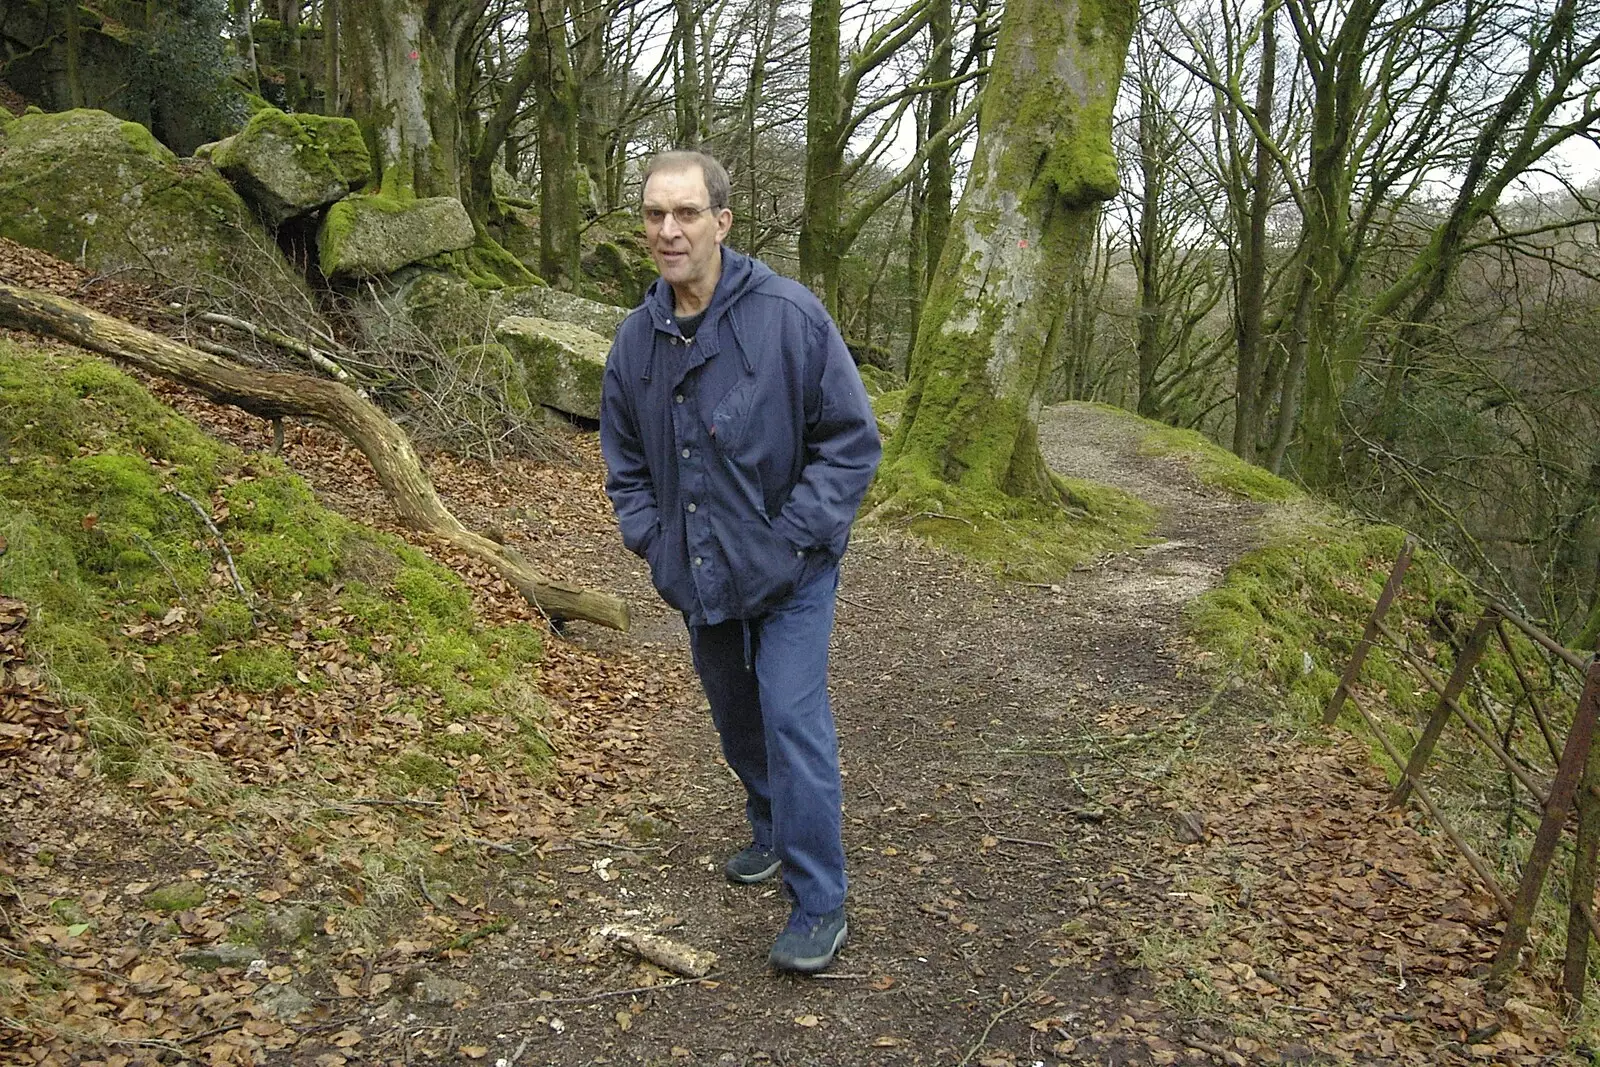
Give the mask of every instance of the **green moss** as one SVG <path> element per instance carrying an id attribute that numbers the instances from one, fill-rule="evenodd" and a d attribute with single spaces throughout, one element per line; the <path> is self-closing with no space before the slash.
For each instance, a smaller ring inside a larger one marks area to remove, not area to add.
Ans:
<path id="1" fill-rule="evenodd" d="M 95 358 L 0 341 L 0 446 L 10 461 L 0 465 L 0 589 L 30 604 L 29 651 L 49 669 L 60 692 L 87 712 L 84 725 L 107 770 L 132 770 L 146 744 L 145 707 L 221 684 L 250 693 L 328 684 L 320 671 L 305 671 L 273 633 L 257 629 L 257 617 L 270 626 L 285 615 L 339 611 L 344 619 L 316 635 L 372 654 L 390 676 L 417 688 L 451 718 L 516 706 L 543 653 L 539 634 L 529 626 L 480 627 L 467 589 L 456 576 L 394 536 L 361 527 L 319 506 L 308 486 L 272 456 L 248 455 L 209 437 L 159 403 L 129 378 Z M 191 507 L 167 488 L 178 488 L 209 507 L 238 567 L 248 600 L 224 577 L 214 538 Z"/>
<path id="2" fill-rule="evenodd" d="M 83 924 L 89 922 L 89 916 L 81 902 L 72 898 L 59 898 L 52 901 L 49 906 L 49 913 L 52 919 L 59 923 L 66 925 Z"/>
<path id="3" fill-rule="evenodd" d="M 269 106 L 255 111 L 239 135 L 231 139 L 213 153 L 213 162 L 219 167 L 229 167 L 248 151 L 246 146 L 263 140 L 278 141 L 293 146 L 295 162 L 310 173 L 330 176 L 349 187 L 358 187 L 368 181 L 372 174 L 371 159 L 359 125 L 352 119 L 303 113 L 290 114 Z"/>
<path id="4" fill-rule="evenodd" d="M 402 754 L 385 766 L 384 772 L 397 786 L 408 791 L 415 788 L 447 789 L 453 786 L 457 779 L 456 773 L 440 759 L 427 753 L 418 751 L 409 751 Z"/>
<path id="5" fill-rule="evenodd" d="M 433 744 L 438 751 L 456 756 L 473 755 L 487 755 L 491 749 L 484 734 L 471 730 L 458 733 L 446 733 L 435 736 Z"/>
<path id="6" fill-rule="evenodd" d="M 150 889 L 142 898 L 142 902 L 147 908 L 167 914 L 190 910 L 199 906 L 205 902 L 206 894 L 203 884 L 197 882 L 185 881 Z"/>
<path id="7" fill-rule="evenodd" d="M 247 692 L 266 693 L 294 685 L 296 681 L 296 663 L 289 651 L 281 646 L 259 645 L 227 650 L 219 657 L 217 671 L 220 680 L 236 688 Z"/>
<path id="8" fill-rule="evenodd" d="M 178 280 L 208 288 L 224 305 L 237 298 L 240 283 L 269 303 L 301 307 L 307 295 L 304 284 L 272 242 L 261 240 L 243 200 L 212 167 L 180 161 L 141 126 L 93 109 L 23 117 L 6 125 L 0 136 L 0 235 L 103 272 L 130 270 L 166 285 Z"/>
<path id="9" fill-rule="evenodd" d="M 869 363 L 857 364 L 857 370 L 870 397 L 874 398 L 876 408 L 876 399 L 884 394 L 905 389 L 905 382 L 898 375 Z"/>
<path id="10" fill-rule="evenodd" d="M 1326 508 L 1303 502 L 1278 507 L 1265 523 L 1268 545 L 1245 556 L 1227 572 L 1223 584 L 1196 600 L 1189 609 L 1189 629 L 1201 648 L 1226 668 L 1266 683 L 1279 695 L 1296 723 L 1318 722 L 1383 587 L 1405 535 L 1397 528 L 1356 522 Z M 1464 578 L 1430 552 L 1418 550 L 1389 621 L 1397 630 L 1412 633 L 1416 646 L 1429 653 L 1448 672 L 1453 648 L 1459 647 L 1483 605 Z M 1361 674 L 1364 689 L 1383 693 L 1390 716 L 1386 721 L 1403 752 L 1412 744 L 1405 731 L 1419 725 L 1433 709 L 1433 697 L 1397 654 L 1378 647 L 1369 656 Z M 1515 682 L 1497 654 L 1485 660 L 1485 676 L 1507 693 Z M 1375 757 L 1382 752 L 1359 714 L 1347 706 L 1342 723 L 1373 743 Z"/>
<path id="11" fill-rule="evenodd" d="M 176 163 L 176 156 L 168 149 L 157 141 L 151 131 L 139 123 L 125 121 L 120 124 L 120 132 L 123 140 L 137 152 L 161 163 Z"/>
<path id="12" fill-rule="evenodd" d="M 988 566 L 1003 576 L 1042 582 L 1060 578 L 1077 565 L 1102 553 L 1143 542 L 1154 526 L 1156 509 L 1114 487 L 1051 476 L 1062 507 L 946 482 L 903 462 L 881 471 L 867 500 L 872 520 L 893 523 Z"/>
<path id="13" fill-rule="evenodd" d="M 1088 403 L 1083 406 L 1114 415 L 1136 427 L 1140 434 L 1139 451 L 1145 455 L 1178 457 L 1187 462 L 1204 485 L 1225 490 L 1243 498 L 1259 502 L 1284 502 L 1303 499 L 1306 494 L 1298 486 L 1244 460 L 1214 443 L 1197 431 L 1174 427 L 1147 419 L 1125 409 L 1099 403 Z"/>

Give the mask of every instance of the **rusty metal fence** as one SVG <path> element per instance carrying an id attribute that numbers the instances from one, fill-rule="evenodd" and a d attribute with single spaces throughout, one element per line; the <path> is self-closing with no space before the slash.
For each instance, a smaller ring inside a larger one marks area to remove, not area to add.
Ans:
<path id="1" fill-rule="evenodd" d="M 1507 980 L 1528 941 L 1534 912 L 1571 815 L 1577 813 L 1567 891 L 1568 913 L 1563 989 L 1574 1002 L 1583 1001 L 1591 933 L 1600 940 L 1600 928 L 1593 909 L 1600 838 L 1600 751 L 1593 744 L 1600 703 L 1600 659 L 1576 654 L 1501 603 L 1491 603 L 1474 624 L 1448 677 L 1442 683 L 1428 661 L 1386 622 L 1416 551 L 1415 542 L 1408 536 L 1324 713 L 1324 726 L 1332 726 L 1347 701 L 1358 712 L 1401 774 L 1389 804 L 1398 808 L 1414 797 L 1457 849 L 1498 902 L 1507 926 L 1490 971 L 1491 987 Z M 1510 893 L 1420 780 L 1444 730 L 1453 721 L 1460 723 L 1478 744 L 1492 754 L 1531 797 L 1542 814 L 1518 884 Z M 1502 744 L 1467 705 L 1464 695 L 1492 640 L 1503 650 L 1537 727 L 1537 738 L 1554 764 L 1553 774 Z M 1438 696 L 1434 709 L 1410 753 L 1402 754 L 1356 689 L 1364 663 L 1380 641 Z M 1547 670 L 1570 669 L 1583 681 L 1573 717 L 1563 739 L 1543 697 L 1518 653 L 1509 629 L 1522 634 L 1547 657 Z"/>

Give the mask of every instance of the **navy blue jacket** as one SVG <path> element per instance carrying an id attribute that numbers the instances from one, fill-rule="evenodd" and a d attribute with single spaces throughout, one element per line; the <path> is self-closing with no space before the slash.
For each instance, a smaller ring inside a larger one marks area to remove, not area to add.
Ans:
<path id="1" fill-rule="evenodd" d="M 876 422 L 858 373 L 834 323 L 811 291 L 755 260 L 724 246 L 720 281 L 694 338 L 685 340 L 676 326 L 671 287 L 659 278 L 618 330 L 604 375 L 600 436 L 609 475 L 606 484 L 626 547 L 648 560 L 658 593 L 697 626 L 758 617 L 843 556 L 852 522 L 882 454 Z"/>

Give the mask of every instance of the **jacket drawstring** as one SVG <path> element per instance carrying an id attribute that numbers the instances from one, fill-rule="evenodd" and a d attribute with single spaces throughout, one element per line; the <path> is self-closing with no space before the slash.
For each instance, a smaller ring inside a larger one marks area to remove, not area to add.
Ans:
<path id="1" fill-rule="evenodd" d="M 753 672 L 752 633 L 749 619 L 741 620 L 743 630 L 744 648 L 744 659 L 746 672 Z"/>
<path id="2" fill-rule="evenodd" d="M 742 335 L 743 330 L 738 316 L 734 308 L 730 307 L 727 314 L 735 344 L 740 350 L 742 366 L 747 374 L 754 374 L 755 370 L 750 353 L 752 345 L 748 344 Z"/>

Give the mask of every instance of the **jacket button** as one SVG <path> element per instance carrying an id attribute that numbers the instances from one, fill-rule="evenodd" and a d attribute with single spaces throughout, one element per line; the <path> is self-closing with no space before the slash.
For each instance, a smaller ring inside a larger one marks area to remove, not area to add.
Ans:
<path id="1" fill-rule="evenodd" d="M 684 458 L 689 458 L 691 454 L 691 450 L 686 447 L 681 450 L 681 456 Z"/>
<path id="2" fill-rule="evenodd" d="M 691 513 L 697 512 L 697 507 L 696 503 L 691 502 L 686 505 L 686 510 Z"/>
<path id="3" fill-rule="evenodd" d="M 805 554 L 804 549 L 797 549 L 795 554 L 797 558 L 803 558 Z"/>
<path id="4" fill-rule="evenodd" d="M 684 403 L 684 397 L 681 393 L 674 396 L 674 402 L 680 404 Z"/>
<path id="5" fill-rule="evenodd" d="M 703 562 L 702 557 L 696 556 L 693 560 L 693 565 L 697 567 L 702 566 Z"/>

